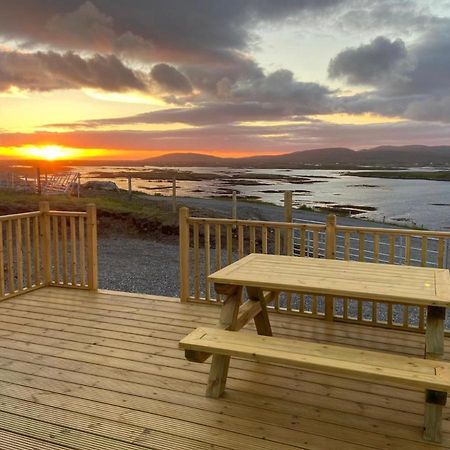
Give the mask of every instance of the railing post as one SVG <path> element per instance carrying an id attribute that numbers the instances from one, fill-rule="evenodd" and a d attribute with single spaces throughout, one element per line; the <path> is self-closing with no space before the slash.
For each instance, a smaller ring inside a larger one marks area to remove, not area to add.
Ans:
<path id="1" fill-rule="evenodd" d="M 179 209 L 179 244 L 180 266 L 180 302 L 187 302 L 189 297 L 189 248 L 190 244 L 189 227 L 188 218 L 189 220 L 189 210 L 186 206 Z"/>
<path id="2" fill-rule="evenodd" d="M 292 191 L 284 191 L 284 222 L 292 223 L 293 219 L 293 200 Z M 293 245 L 292 229 L 290 228 L 285 230 L 285 255 L 292 255 Z"/>
<path id="3" fill-rule="evenodd" d="M 327 259 L 336 259 L 336 216 L 332 214 L 327 215 L 326 228 L 326 244 L 325 255 Z M 325 319 L 332 321 L 334 318 L 334 298 L 331 296 L 325 296 Z"/>
<path id="4" fill-rule="evenodd" d="M 49 217 L 50 206 L 48 201 L 39 201 L 40 219 L 40 237 L 42 245 L 42 263 L 43 269 L 44 285 L 46 286 L 50 285 L 51 281 L 51 250 L 50 246 L 51 244 L 50 237 L 51 239 L 50 230 L 50 215 Z"/>
<path id="5" fill-rule="evenodd" d="M 88 204 L 86 209 L 87 213 L 87 245 L 88 279 L 88 286 L 89 290 L 98 290 L 98 266 L 97 243 L 97 217 L 96 208 L 95 204 Z"/>

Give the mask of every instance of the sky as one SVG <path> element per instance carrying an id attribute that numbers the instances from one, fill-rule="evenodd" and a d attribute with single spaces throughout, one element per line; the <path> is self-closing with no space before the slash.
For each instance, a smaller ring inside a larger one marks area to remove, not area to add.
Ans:
<path id="1" fill-rule="evenodd" d="M 450 145 L 450 0 L 47 0 L 0 0 L 0 159 L 19 157 L 125 159 L 140 159 L 171 152 L 193 152 L 229 156 L 282 153 L 322 147 L 347 147 L 359 149 L 382 145 L 404 145 L 409 144 Z"/>

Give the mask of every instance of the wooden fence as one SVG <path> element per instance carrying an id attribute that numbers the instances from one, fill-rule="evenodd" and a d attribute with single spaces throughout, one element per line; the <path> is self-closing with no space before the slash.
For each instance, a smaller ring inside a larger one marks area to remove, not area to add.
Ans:
<path id="1" fill-rule="evenodd" d="M 334 215 L 329 215 L 325 224 L 256 221 L 190 217 L 188 208 L 180 208 L 180 301 L 187 301 L 217 303 L 213 286 L 206 280 L 209 274 L 250 253 L 260 253 L 279 254 L 372 262 L 439 267 L 444 267 L 450 232 L 440 232 L 406 229 L 338 226 Z M 424 332 L 426 311 L 423 307 L 347 298 L 328 298 L 303 292 L 291 293 L 281 293 L 268 305 L 274 312 L 314 317 L 329 320 L 341 321 Z"/>
<path id="2" fill-rule="evenodd" d="M 39 211 L 4 216 L 0 216 L 0 299 L 4 299 L 46 286 L 53 286 L 68 287 L 97 290 L 97 239 L 96 210 L 95 205 L 89 205 L 86 212 L 51 211 L 48 202 L 41 202 Z"/>

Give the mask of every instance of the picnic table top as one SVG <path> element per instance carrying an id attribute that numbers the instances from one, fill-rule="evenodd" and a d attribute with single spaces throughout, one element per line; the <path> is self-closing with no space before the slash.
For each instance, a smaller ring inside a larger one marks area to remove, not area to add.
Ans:
<path id="1" fill-rule="evenodd" d="M 448 269 L 442 269 L 386 264 L 301 257 L 260 254 L 251 254 L 210 275 L 209 280 L 214 283 L 238 285 L 276 291 L 289 291 L 338 296 L 361 299 L 366 299 L 426 306 L 450 307 L 450 275 Z"/>

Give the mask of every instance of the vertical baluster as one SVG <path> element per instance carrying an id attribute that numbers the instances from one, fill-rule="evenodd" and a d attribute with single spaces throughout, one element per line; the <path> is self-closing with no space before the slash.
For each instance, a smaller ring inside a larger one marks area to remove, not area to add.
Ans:
<path id="1" fill-rule="evenodd" d="M 8 288 L 9 294 L 13 294 L 15 290 L 14 275 L 14 270 L 13 257 L 14 259 L 13 250 L 13 235 L 12 220 L 7 220 L 7 226 L 6 230 L 7 234 L 7 248 L 8 270 Z"/>
<path id="2" fill-rule="evenodd" d="M 362 261 L 362 263 L 365 259 L 365 234 L 364 232 L 360 232 L 359 235 L 359 261 Z"/>
<path id="3" fill-rule="evenodd" d="M 313 294 L 312 296 L 311 294 L 311 311 L 312 315 L 317 315 L 318 307 L 318 301 L 317 296 Z"/>
<path id="4" fill-rule="evenodd" d="M 387 306 L 387 324 L 390 326 L 394 325 L 393 324 L 393 310 L 392 303 L 388 303 Z"/>
<path id="5" fill-rule="evenodd" d="M 80 281 L 82 287 L 86 286 L 86 267 L 85 234 L 85 219 L 82 215 L 79 219 L 79 244 L 80 266 Z"/>
<path id="6" fill-rule="evenodd" d="M 227 257 L 227 264 L 231 264 L 233 260 L 233 246 L 232 225 L 227 225 L 226 228 L 226 237 Z"/>
<path id="7" fill-rule="evenodd" d="M 374 234 L 373 239 L 373 260 L 375 263 L 379 263 L 379 236 L 378 234 Z"/>
<path id="8" fill-rule="evenodd" d="M 76 226 L 75 217 L 70 217 L 70 245 L 71 251 L 70 249 L 71 255 L 71 282 L 72 286 L 77 286 L 77 256 L 76 233 Z"/>
<path id="9" fill-rule="evenodd" d="M 250 249 L 250 253 L 255 253 L 256 251 L 256 230 L 254 226 L 250 226 L 249 231 L 249 236 L 250 244 L 249 242 Z"/>
<path id="10" fill-rule="evenodd" d="M 238 228 L 238 257 L 239 259 L 243 258 L 244 254 L 244 227 L 243 225 L 239 225 Z"/>
<path id="11" fill-rule="evenodd" d="M 60 260 L 59 255 L 60 251 L 59 246 L 59 216 L 52 216 L 53 240 L 53 251 L 54 273 L 54 281 L 57 286 L 60 282 Z"/>
<path id="12" fill-rule="evenodd" d="M 403 314 L 403 319 L 402 324 L 404 326 L 402 327 L 407 329 L 409 325 L 409 309 L 408 305 L 404 305 L 402 306 Z"/>
<path id="13" fill-rule="evenodd" d="M 344 232 L 344 260 L 346 261 L 350 260 L 350 232 Z"/>
<path id="14" fill-rule="evenodd" d="M 428 240 L 427 236 L 423 236 L 421 240 L 421 266 L 426 267 L 427 265 L 428 245 Z"/>
<path id="15" fill-rule="evenodd" d="M 439 238 L 438 241 L 438 252 L 437 263 L 439 268 L 443 268 L 444 267 L 444 263 L 445 243 L 445 239 L 443 238 Z"/>
<path id="16" fill-rule="evenodd" d="M 195 299 L 200 300 L 200 278 L 199 243 L 199 227 L 198 223 L 193 223 L 193 234 L 194 256 L 194 293 Z"/>
<path id="17" fill-rule="evenodd" d="M 280 239 L 281 235 L 280 230 L 277 226 L 274 231 L 275 231 L 275 235 L 274 237 L 275 241 L 274 246 L 274 252 L 276 255 L 280 255 L 281 245 Z"/>
<path id="18" fill-rule="evenodd" d="M 394 235 L 390 235 L 389 238 L 389 263 L 394 264 L 395 262 L 395 244 L 396 236 Z"/>
<path id="19" fill-rule="evenodd" d="M 216 223 L 215 228 L 215 270 L 218 270 L 222 268 L 222 260 L 221 239 L 221 225 Z"/>
<path id="20" fill-rule="evenodd" d="M 39 239 L 40 231 L 39 229 L 40 225 L 40 217 L 34 217 L 33 220 L 33 261 L 34 271 L 35 285 L 38 286 L 41 284 L 41 270 L 40 249 Z"/>
<path id="21" fill-rule="evenodd" d="M 410 235 L 406 235 L 405 238 L 405 264 L 407 265 L 411 265 L 411 237 Z"/>
<path id="22" fill-rule="evenodd" d="M 306 227 L 302 226 L 299 231 L 300 231 L 300 255 L 301 257 L 305 257 L 306 242 L 305 243 L 306 238 L 305 233 L 305 228 Z"/>
<path id="23" fill-rule="evenodd" d="M 5 272 L 4 261 L 4 251 L 3 230 L 3 223 L 4 222 L 0 221 L 0 298 L 3 298 L 5 295 L 5 280 L 4 276 Z"/>
<path id="24" fill-rule="evenodd" d="M 23 248 L 22 229 L 21 218 L 15 220 L 15 226 L 16 248 L 16 262 L 17 286 L 17 290 L 19 291 L 23 290 Z"/>
<path id="25" fill-rule="evenodd" d="M 204 229 L 204 241 L 205 263 L 205 273 L 204 277 L 205 281 L 205 296 L 206 300 L 210 301 L 210 284 L 208 278 L 210 271 L 210 225 L 205 222 Z"/>
<path id="26" fill-rule="evenodd" d="M 25 221 L 25 243 L 26 265 L 26 273 L 27 287 L 28 289 L 32 288 L 32 262 L 31 239 L 31 221 L 28 216 Z"/>
<path id="27" fill-rule="evenodd" d="M 263 226 L 261 230 L 262 249 L 262 253 L 265 254 L 267 254 L 268 249 L 267 244 L 268 236 L 268 232 L 267 227 Z"/>
<path id="28" fill-rule="evenodd" d="M 304 294 L 302 293 L 298 293 L 299 313 L 304 313 L 304 307 L 305 309 L 304 300 Z"/>
<path id="29" fill-rule="evenodd" d="M 419 330 L 424 331 L 425 327 L 425 307 L 421 306 L 419 306 L 419 326 L 418 324 Z"/>
<path id="30" fill-rule="evenodd" d="M 363 320 L 363 307 L 362 309 L 363 304 L 362 300 L 357 300 L 357 318 L 359 322 L 362 322 Z"/>
<path id="31" fill-rule="evenodd" d="M 343 301 L 343 318 L 344 320 L 348 320 L 349 316 L 348 317 L 349 307 L 349 303 L 348 298 L 344 298 Z"/>
<path id="32" fill-rule="evenodd" d="M 67 221 L 65 216 L 64 215 L 61 219 L 62 242 L 62 248 L 63 270 L 63 283 L 66 287 L 68 284 L 68 260 L 67 237 Z"/>
<path id="33" fill-rule="evenodd" d="M 313 256 L 314 258 L 318 258 L 319 252 L 319 232 L 318 230 L 314 230 L 313 233 Z"/>

